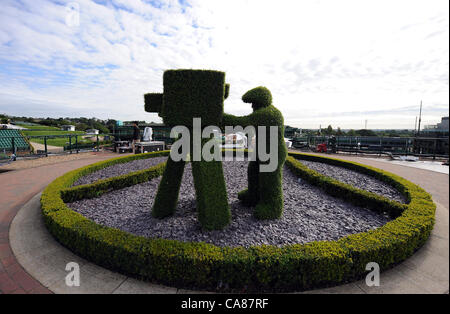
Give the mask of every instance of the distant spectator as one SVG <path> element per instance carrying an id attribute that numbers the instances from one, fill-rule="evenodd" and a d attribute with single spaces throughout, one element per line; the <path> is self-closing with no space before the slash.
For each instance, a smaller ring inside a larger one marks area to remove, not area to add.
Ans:
<path id="1" fill-rule="evenodd" d="M 133 123 L 133 138 L 132 145 L 133 153 L 135 153 L 135 149 L 136 143 L 140 142 L 140 130 L 138 126 L 138 122 L 136 121 L 134 122 Z"/>

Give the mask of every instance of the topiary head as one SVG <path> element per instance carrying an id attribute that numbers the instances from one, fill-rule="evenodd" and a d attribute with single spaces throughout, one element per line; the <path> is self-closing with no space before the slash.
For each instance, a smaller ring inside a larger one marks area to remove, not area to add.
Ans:
<path id="1" fill-rule="evenodd" d="M 225 83 L 225 73 L 220 71 L 206 70 L 179 69 L 164 71 L 163 78 L 164 93 L 149 93 L 144 95 L 145 105 L 145 111 L 156 113 L 163 118 L 164 123 L 169 126 L 182 125 L 192 127 L 194 117 L 200 117 L 203 125 L 218 125 L 222 119 L 223 111 L 223 101 L 228 97 L 230 85 Z"/>
<path id="2" fill-rule="evenodd" d="M 255 88 L 248 91 L 242 96 L 242 100 L 246 103 L 251 103 L 252 105 L 253 110 L 255 110 L 269 106 L 272 104 L 272 96 L 270 90 L 265 87 L 261 86 Z"/>

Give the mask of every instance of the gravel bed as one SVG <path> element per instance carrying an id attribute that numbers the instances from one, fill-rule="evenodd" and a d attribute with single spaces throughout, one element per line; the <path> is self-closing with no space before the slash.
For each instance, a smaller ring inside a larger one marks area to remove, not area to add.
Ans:
<path id="1" fill-rule="evenodd" d="M 368 175 L 362 174 L 355 171 L 340 167 L 326 164 L 324 163 L 301 160 L 299 161 L 309 168 L 314 170 L 322 174 L 361 189 L 381 195 L 401 203 L 406 203 L 406 198 L 397 190 L 393 187 Z"/>
<path id="2" fill-rule="evenodd" d="M 281 219 L 268 221 L 260 221 L 253 218 L 251 208 L 244 207 L 237 198 L 237 193 L 247 186 L 247 161 L 229 161 L 223 163 L 229 202 L 232 214 L 232 223 L 222 231 L 203 231 L 197 220 L 195 197 L 191 165 L 187 164 L 182 181 L 177 211 L 173 216 L 161 220 L 151 217 L 151 210 L 160 178 L 141 184 L 108 193 L 93 199 L 87 199 L 68 204 L 70 208 L 99 224 L 120 229 L 133 234 L 153 238 L 163 238 L 183 241 L 206 242 L 221 246 L 241 246 L 246 247 L 263 244 L 281 246 L 289 244 L 323 240 L 336 240 L 347 235 L 363 232 L 380 227 L 392 219 L 373 212 L 367 209 L 355 206 L 327 195 L 319 189 L 297 178 L 286 166 L 283 179 L 284 199 L 284 212 Z"/>
<path id="3" fill-rule="evenodd" d="M 74 186 L 88 184 L 90 184 L 101 179 L 105 179 L 122 175 L 132 172 L 145 169 L 166 161 L 167 157 L 153 157 L 155 158 L 150 158 L 132 161 L 127 163 L 117 164 L 107 167 L 87 175 L 80 178 L 72 185 Z"/>

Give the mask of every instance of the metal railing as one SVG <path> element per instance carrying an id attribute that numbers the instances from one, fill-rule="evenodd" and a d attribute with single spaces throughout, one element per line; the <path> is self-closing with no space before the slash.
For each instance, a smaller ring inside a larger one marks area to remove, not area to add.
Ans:
<path id="1" fill-rule="evenodd" d="M 50 134 L 52 135 L 34 135 L 12 136 L 0 136 L 0 140 L 4 143 L 11 143 L 7 147 L 0 148 L 0 154 L 5 155 L 9 153 L 16 155 L 21 152 L 23 156 L 28 155 L 43 155 L 48 156 L 50 153 L 55 154 L 55 152 L 48 148 L 51 146 L 55 146 L 59 148 L 57 153 L 69 153 L 67 154 L 78 153 L 81 151 L 94 149 L 99 152 L 101 146 L 111 144 L 113 138 L 111 134 L 72 134 L 56 135 Z M 63 139 L 65 138 L 68 140 L 62 146 L 60 141 L 57 145 L 52 145 L 52 140 L 59 139 Z M 87 136 L 96 138 L 94 141 L 85 141 L 79 139 Z M 34 149 L 33 145 L 43 145 L 42 149 Z M 27 148 L 23 144 L 23 139 L 28 143 Z M 103 140 L 99 139 L 103 136 Z M 39 142 L 35 140 L 39 138 Z M 21 142 L 21 146 L 17 144 Z"/>
<path id="2" fill-rule="evenodd" d="M 359 153 L 375 154 L 410 155 L 435 158 L 438 157 L 449 158 L 449 137 L 443 137 L 436 138 L 432 137 L 392 137 L 346 136 L 337 136 L 333 138 L 330 136 L 307 136 L 303 137 L 298 137 L 291 139 L 295 148 L 315 149 L 317 145 L 325 143 L 330 150 L 338 152 Z"/>

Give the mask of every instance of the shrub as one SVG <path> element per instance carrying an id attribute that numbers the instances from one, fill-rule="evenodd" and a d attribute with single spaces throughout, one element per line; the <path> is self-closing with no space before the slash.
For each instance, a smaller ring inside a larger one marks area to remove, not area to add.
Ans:
<path id="1" fill-rule="evenodd" d="M 146 182 L 154 178 L 156 178 L 162 175 L 166 163 L 163 163 L 144 170 L 140 170 L 116 177 L 96 181 L 95 183 L 78 186 L 61 190 L 61 196 L 65 203 L 88 198 L 94 198 L 111 191 L 120 189 L 142 183 Z"/>
<path id="2" fill-rule="evenodd" d="M 343 199 L 355 205 L 366 207 L 374 211 L 381 213 L 386 212 L 393 217 L 397 217 L 406 209 L 407 205 L 402 204 L 377 194 L 353 187 L 352 185 L 346 184 L 327 176 L 325 176 L 307 167 L 297 160 L 293 156 L 301 158 L 303 156 L 293 153 L 287 158 L 286 162 L 287 166 L 298 176 L 311 184 L 319 187 L 324 190 L 327 194 Z"/>
<path id="3" fill-rule="evenodd" d="M 202 117 L 202 126 L 217 125 L 222 121 L 223 107 L 223 103 L 225 91 L 225 72 L 205 70 L 166 70 L 163 75 L 164 95 L 164 100 L 163 115 L 164 123 L 168 125 L 183 125 L 188 127 L 192 127 L 193 117 Z"/>
<path id="4" fill-rule="evenodd" d="M 185 161 L 181 160 L 176 162 L 169 157 L 167 161 L 167 166 L 164 171 L 163 176 L 159 185 L 152 210 L 152 215 L 157 218 L 163 218 L 171 215 L 175 212 L 177 205 L 179 193 L 180 188 L 185 166 Z"/>
<path id="5" fill-rule="evenodd" d="M 225 84 L 225 72 L 202 70 L 169 70 L 164 72 L 163 79 L 164 90 L 162 112 L 164 123 L 168 125 L 182 125 L 192 129 L 193 125 L 193 118 L 200 117 L 202 126 L 217 125 L 221 122 L 223 113 L 223 100 L 228 96 L 229 84 Z M 226 190 L 221 162 L 207 162 L 203 160 L 192 163 L 197 200 L 197 208 L 200 222 L 205 229 L 220 229 L 230 222 L 230 212 L 227 200 Z M 176 162 L 169 160 L 160 183 L 152 212 L 154 217 L 162 218 L 175 213 L 182 176 L 184 169 L 184 162 Z M 198 148 L 191 139 L 191 149 L 200 149 L 200 157 L 204 141 Z M 145 94 L 146 105 L 151 102 L 148 96 L 154 94 Z"/>
<path id="6" fill-rule="evenodd" d="M 254 109 L 257 109 L 265 107 L 272 105 L 272 96 L 270 90 L 265 87 L 261 86 L 255 88 L 248 91 L 242 96 L 242 100 L 246 103 L 250 103 L 254 105 Z"/>
<path id="7" fill-rule="evenodd" d="M 56 179 L 44 191 L 41 198 L 42 212 L 46 226 L 53 236 L 65 246 L 86 259 L 115 271 L 139 278 L 168 285 L 187 288 L 216 289 L 220 291 L 284 291 L 301 290 L 344 283 L 361 277 L 366 274 L 365 267 L 368 262 L 377 262 L 383 271 L 407 258 L 425 243 L 431 232 L 434 222 L 435 207 L 430 195 L 416 185 L 402 178 L 387 172 L 359 164 L 333 160 L 325 160 L 380 177 L 400 188 L 405 195 L 409 195 L 409 203 L 403 206 L 404 211 L 394 220 L 375 230 L 345 237 L 337 241 L 326 241 L 289 245 L 280 248 L 272 246 L 261 246 L 246 248 L 219 247 L 203 243 L 195 243 L 139 237 L 119 230 L 99 225 L 68 208 L 61 197 L 61 192 L 69 188 L 80 176 L 116 163 L 125 162 L 138 158 L 151 158 L 167 152 L 162 152 L 117 158 L 85 167 L 68 173 Z M 322 175 L 306 171 L 300 163 L 289 158 L 290 167 L 299 167 L 305 179 L 308 174 L 316 180 L 332 184 Z M 356 197 L 360 197 L 368 203 L 379 201 L 364 194 L 358 196 L 358 191 L 351 191 Z M 315 158 L 302 154 L 290 154 L 296 158 Z M 387 209 L 390 212 L 395 213 L 399 208 Z M 347 189 L 349 185 L 342 185 L 342 192 Z M 386 202 L 387 206 L 394 206 L 394 203 Z M 141 176 L 138 172 L 130 176 Z M 318 157 L 315 161 L 324 160 Z"/>
<path id="8" fill-rule="evenodd" d="M 222 161 L 192 161 L 192 170 L 196 194 L 196 199 L 198 215 L 198 218 L 203 228 L 210 230 L 218 230 L 223 228 L 231 222 L 231 214 L 227 199 L 227 193 L 223 174 Z"/>
<path id="9" fill-rule="evenodd" d="M 227 99 L 229 95 L 230 88 L 230 84 L 225 84 L 224 99 Z"/>
<path id="10" fill-rule="evenodd" d="M 148 93 L 144 95 L 145 109 L 146 112 L 152 112 L 160 114 L 162 112 L 163 108 L 163 94 L 159 93 Z"/>
<path id="11" fill-rule="evenodd" d="M 259 168 L 262 163 L 257 155 L 256 161 L 250 161 L 248 168 L 248 188 L 242 191 L 238 194 L 238 198 L 247 206 L 255 206 L 254 215 L 257 219 L 276 219 L 281 217 L 283 209 L 282 172 L 287 153 L 287 149 L 284 139 L 284 118 L 280 111 L 271 105 L 272 101 L 272 97 L 270 91 L 264 87 L 257 87 L 244 94 L 242 98 L 244 102 L 251 102 L 254 112 L 248 116 L 240 117 L 224 114 L 221 127 L 239 125 L 243 127 L 254 126 L 257 132 L 256 136 L 258 139 L 261 135 L 257 127 L 262 126 L 266 127 L 265 135 L 266 141 L 266 148 L 270 147 L 270 127 L 277 126 L 278 150 L 277 168 L 272 172 L 260 172 Z"/>

